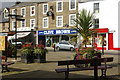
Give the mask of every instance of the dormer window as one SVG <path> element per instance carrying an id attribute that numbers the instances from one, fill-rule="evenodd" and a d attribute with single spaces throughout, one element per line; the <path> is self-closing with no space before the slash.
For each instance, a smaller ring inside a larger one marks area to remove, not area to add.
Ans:
<path id="1" fill-rule="evenodd" d="M 8 16 L 9 12 L 8 9 L 5 8 L 3 12 L 4 14 L 4 18 L 10 18 Z"/>

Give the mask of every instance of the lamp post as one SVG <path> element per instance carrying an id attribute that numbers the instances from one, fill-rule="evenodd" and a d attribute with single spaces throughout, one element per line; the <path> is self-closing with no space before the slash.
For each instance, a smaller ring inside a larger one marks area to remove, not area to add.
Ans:
<path id="1" fill-rule="evenodd" d="M 19 19 L 24 16 L 18 15 L 17 16 L 17 10 L 15 8 L 15 12 L 16 14 L 14 14 L 6 13 L 7 17 L 8 15 L 9 17 L 10 18 L 15 19 L 15 45 L 16 49 L 15 52 L 16 52 L 15 56 L 15 60 L 17 60 L 17 21 L 24 21 L 24 19 Z M 9 19 L 9 20 L 10 20 L 11 19 Z M 9 25 L 9 27 L 10 27 L 10 26 Z"/>

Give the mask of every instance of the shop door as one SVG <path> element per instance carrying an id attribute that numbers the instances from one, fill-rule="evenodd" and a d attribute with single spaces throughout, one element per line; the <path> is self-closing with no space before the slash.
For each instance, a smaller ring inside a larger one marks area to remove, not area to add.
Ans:
<path id="1" fill-rule="evenodd" d="M 110 49 L 108 50 L 113 49 L 113 33 L 109 33 L 108 36 L 108 49 Z"/>
<path id="2" fill-rule="evenodd" d="M 40 43 L 45 46 L 45 36 L 39 36 L 38 39 L 38 44 L 40 44 Z"/>

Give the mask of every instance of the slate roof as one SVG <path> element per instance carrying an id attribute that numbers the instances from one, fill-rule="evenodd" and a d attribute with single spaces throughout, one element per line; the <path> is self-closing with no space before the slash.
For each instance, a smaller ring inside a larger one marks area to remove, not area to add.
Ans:
<path id="1" fill-rule="evenodd" d="M 0 23 L 4 22 L 8 22 L 9 20 L 10 19 L 5 19 L 4 16 L 3 12 L 5 8 L 4 8 L 0 10 Z M 7 8 L 8 10 L 10 9 L 8 8 Z"/>

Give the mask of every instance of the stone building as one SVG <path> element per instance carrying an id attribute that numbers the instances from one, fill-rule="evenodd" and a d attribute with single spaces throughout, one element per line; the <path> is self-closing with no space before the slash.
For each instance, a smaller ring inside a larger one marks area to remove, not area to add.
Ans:
<path id="1" fill-rule="evenodd" d="M 19 3 L 15 5 L 10 8 L 10 14 L 24 15 L 23 16 L 21 19 L 26 19 L 23 21 L 17 21 L 17 29 L 18 33 L 21 32 L 27 32 L 25 31 L 31 32 L 32 29 L 34 33 L 34 37 L 36 38 L 36 43 L 38 44 L 41 40 L 45 46 L 50 46 L 54 43 L 55 43 L 59 42 L 63 40 L 70 41 L 71 38 L 77 36 L 76 31 L 75 31 L 70 27 L 74 26 L 74 20 L 78 11 L 78 1 L 76 0 L 65 0 L 67 1 L 62 0 L 56 1 L 52 0 L 54 1 L 42 2 L 25 2 Z M 15 28 L 15 19 L 10 18 L 10 30 L 14 32 Z M 49 39 L 49 43 L 48 41 Z M 48 45 L 49 44 L 51 45 Z"/>

